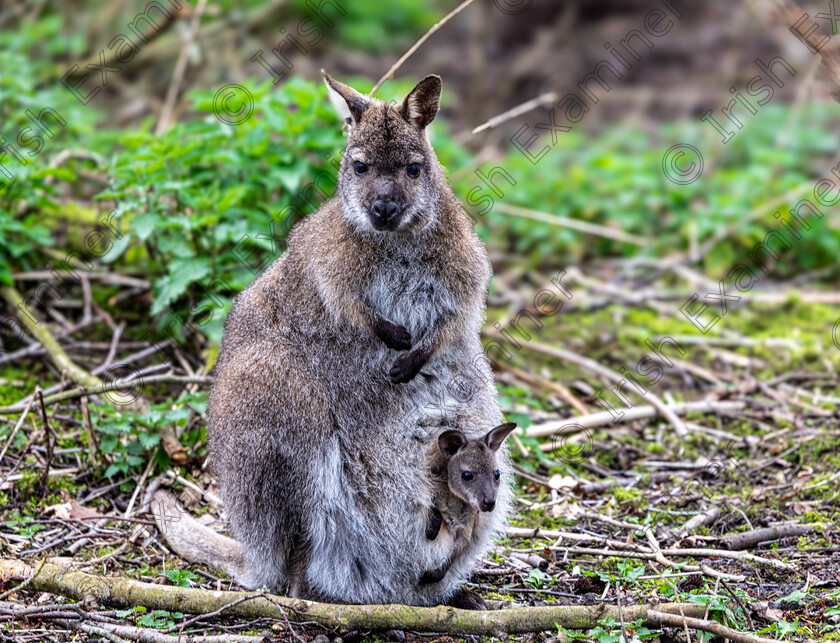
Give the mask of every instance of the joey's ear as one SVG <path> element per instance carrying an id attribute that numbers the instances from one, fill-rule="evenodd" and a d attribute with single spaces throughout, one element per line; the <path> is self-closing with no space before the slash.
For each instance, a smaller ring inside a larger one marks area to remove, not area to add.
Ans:
<path id="1" fill-rule="evenodd" d="M 512 422 L 509 422 L 498 426 L 491 430 L 485 437 L 485 441 L 492 451 L 497 451 L 512 431 L 516 428 L 516 424 Z"/>
<path id="2" fill-rule="evenodd" d="M 450 430 L 442 433 L 438 439 L 438 443 L 440 450 L 445 457 L 450 458 L 455 455 L 458 451 L 466 445 L 467 440 L 462 432 L 455 430 Z"/>
<path id="3" fill-rule="evenodd" d="M 442 85 L 441 77 L 435 75 L 429 75 L 419 82 L 404 100 L 399 110 L 404 119 L 421 130 L 431 123 L 438 111 Z"/>
<path id="4" fill-rule="evenodd" d="M 349 124 L 357 124 L 370 105 L 369 100 L 354 89 L 332 78 L 323 70 L 320 71 L 329 90 L 330 100 L 336 108 L 340 116 Z"/>

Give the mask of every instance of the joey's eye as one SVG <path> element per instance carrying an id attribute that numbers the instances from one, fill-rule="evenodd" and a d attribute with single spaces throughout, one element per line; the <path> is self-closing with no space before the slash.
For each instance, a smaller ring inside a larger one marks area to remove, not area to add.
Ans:
<path id="1" fill-rule="evenodd" d="M 352 164 L 356 174 L 361 175 L 365 174 L 368 170 L 368 166 L 360 161 L 357 161 Z"/>
<path id="2" fill-rule="evenodd" d="M 494 479 L 497 481 L 501 480 L 500 479 L 500 475 L 501 475 L 499 470 L 495 470 L 497 471 L 494 471 Z"/>
<path id="3" fill-rule="evenodd" d="M 470 481 L 474 479 L 474 475 L 473 473 L 468 471 L 464 471 L 463 473 L 462 471 L 462 479 L 466 481 Z"/>
<path id="4" fill-rule="evenodd" d="M 407 166 L 407 174 L 412 178 L 416 178 L 420 175 L 421 169 L 421 165 L 417 163 L 413 163 Z"/>

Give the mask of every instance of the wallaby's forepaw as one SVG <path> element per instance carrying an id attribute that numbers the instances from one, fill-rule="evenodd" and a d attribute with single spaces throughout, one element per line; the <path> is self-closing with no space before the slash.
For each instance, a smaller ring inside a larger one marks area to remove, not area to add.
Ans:
<path id="1" fill-rule="evenodd" d="M 403 326 L 389 321 L 383 318 L 377 320 L 374 326 L 374 332 L 377 337 L 383 341 L 387 347 L 396 350 L 407 350 L 411 348 L 411 336 L 407 329 Z"/>
<path id="2" fill-rule="evenodd" d="M 429 518 L 425 530 L 425 535 L 428 540 L 434 540 L 439 534 L 442 524 L 442 515 L 438 509 L 433 506 L 430 511 Z"/>
<path id="3" fill-rule="evenodd" d="M 431 584 L 436 583 L 442 580 L 446 573 L 447 568 L 443 567 L 439 567 L 439 568 L 429 571 L 423 573 L 419 581 L 421 585 L 427 584 Z"/>
<path id="4" fill-rule="evenodd" d="M 467 589 L 462 587 L 458 591 L 454 596 L 447 601 L 447 605 L 453 607 L 461 609 L 475 610 L 484 611 L 488 609 L 487 605 L 483 598 L 477 594 Z"/>
<path id="5" fill-rule="evenodd" d="M 393 383 L 405 383 L 411 380 L 417 375 L 428 360 L 428 355 L 423 351 L 417 350 L 413 350 L 402 355 L 395 360 L 390 370 L 389 374 Z"/>

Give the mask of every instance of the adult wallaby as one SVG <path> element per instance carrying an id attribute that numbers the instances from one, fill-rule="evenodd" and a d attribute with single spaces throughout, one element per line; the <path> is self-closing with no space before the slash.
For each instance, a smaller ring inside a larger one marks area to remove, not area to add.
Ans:
<path id="1" fill-rule="evenodd" d="M 495 508 L 498 489 L 501 481 L 501 472 L 496 466 L 496 453 L 508 436 L 516 427 L 516 423 L 505 423 L 493 429 L 481 438 L 470 440 L 459 430 L 449 430 L 441 433 L 431 453 L 430 469 L 435 485 L 433 503 L 426 528 L 426 539 L 435 540 L 443 531 L 452 542 L 450 559 L 437 569 L 426 572 L 421 578 L 421 583 L 439 582 L 448 571 L 450 561 L 456 559 L 469 544 L 480 512 L 492 512 Z"/>
<path id="2" fill-rule="evenodd" d="M 290 234 L 287 251 L 237 298 L 226 324 L 207 413 L 211 469 L 215 472 L 236 543 L 215 534 L 211 547 L 201 542 L 203 532 L 187 521 L 168 529 L 167 540 L 184 558 L 231 570 L 237 581 L 247 587 L 289 588 L 291 595 L 322 600 L 363 603 L 456 604 L 465 595 L 458 592 L 476 560 L 503 526 L 511 504 L 510 473 L 506 453 L 499 453 L 500 485 L 495 512 L 481 514 L 468 545 L 453 561 L 445 544 L 425 539 L 425 526 L 434 486 L 428 473 L 427 446 L 445 429 L 457 429 L 474 439 L 502 421 L 489 364 L 479 340 L 490 270 L 486 252 L 451 190 L 424 130 L 437 114 L 441 87 L 439 76 L 426 76 L 398 106 L 369 98 L 324 74 L 327 85 L 339 99 L 350 127 L 340 168 L 336 196 L 302 221 Z M 445 563 L 451 563 L 443 580 L 432 585 L 419 583 L 424 573 Z"/>

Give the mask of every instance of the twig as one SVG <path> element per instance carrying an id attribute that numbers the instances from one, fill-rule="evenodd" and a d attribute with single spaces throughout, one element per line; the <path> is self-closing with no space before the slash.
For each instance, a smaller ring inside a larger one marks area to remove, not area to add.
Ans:
<path id="1" fill-rule="evenodd" d="M 665 613 L 659 610 L 649 610 L 646 615 L 647 619 L 658 625 L 677 627 L 687 626 L 693 629 L 709 632 L 723 639 L 728 639 L 736 643 L 778 643 L 778 641 L 747 633 L 739 632 L 713 621 Z"/>
<path id="2" fill-rule="evenodd" d="M 159 136 L 169 128 L 178 92 L 187 66 L 190 48 L 198 33 L 200 25 L 200 21 L 206 7 L 207 0 L 200 0 L 192 16 L 188 32 L 184 40 L 176 65 L 159 118 L 155 133 Z"/>
<path id="3" fill-rule="evenodd" d="M 25 419 L 35 399 L 30 399 L 26 405 L 18 421 L 12 431 L 0 454 L 0 462 L 2 460 L 15 438 Z"/>
<path id="4" fill-rule="evenodd" d="M 539 221 L 618 241 L 642 247 L 649 247 L 651 243 L 648 239 L 605 226 L 566 217 L 560 216 L 502 203 L 496 203 L 495 210 L 503 214 L 508 214 Z"/>
<path id="5" fill-rule="evenodd" d="M 510 120 L 537 108 L 545 106 L 555 102 L 559 97 L 556 92 L 546 92 L 537 97 L 523 103 L 494 117 L 491 118 L 484 123 L 472 129 L 471 133 L 475 135 L 485 130 L 494 128 Z"/>
<path id="6" fill-rule="evenodd" d="M 36 394 L 40 403 L 40 408 L 44 425 L 44 431 L 46 442 L 46 453 L 44 469 L 41 475 L 40 481 L 40 485 L 46 496 L 47 484 L 53 453 L 53 443 L 51 437 L 51 430 L 48 419 L 41 389 L 37 387 Z"/>
<path id="7" fill-rule="evenodd" d="M 524 344 L 529 350 L 575 364 L 610 381 L 617 383 L 627 381 L 621 375 L 602 365 L 596 361 L 579 355 L 571 351 L 539 343 L 535 341 L 531 341 Z M 648 390 L 645 394 L 654 408 L 672 425 L 678 436 L 684 437 L 688 432 L 684 424 L 670 408 L 654 394 Z M 485 329 L 484 334 L 497 340 L 504 341 L 503 336 Z"/>
<path id="8" fill-rule="evenodd" d="M 420 38 L 377 82 L 374 86 L 369 95 L 372 97 L 382 84 L 387 80 L 393 77 L 393 75 L 412 54 L 432 35 L 437 31 L 452 18 L 468 6 L 474 2 L 474 0 L 465 0 L 459 6 L 454 9 L 441 20 L 430 28 L 425 35 Z"/>
<path id="9" fill-rule="evenodd" d="M 583 428 L 591 428 L 609 425 L 615 423 L 625 423 L 641 419 L 653 418 L 661 414 L 654 406 L 645 405 L 621 410 L 625 415 L 617 422 L 615 422 L 615 416 L 609 412 L 601 412 L 542 423 L 529 427 L 524 432 L 525 437 L 541 437 L 552 436 L 558 433 L 572 433 Z M 689 413 L 730 413 L 742 410 L 745 406 L 745 402 L 727 401 L 720 402 L 712 401 L 699 401 L 673 404 L 668 406 L 671 412 L 677 415 L 685 415 Z M 567 431 L 560 431 L 567 427 Z"/>

